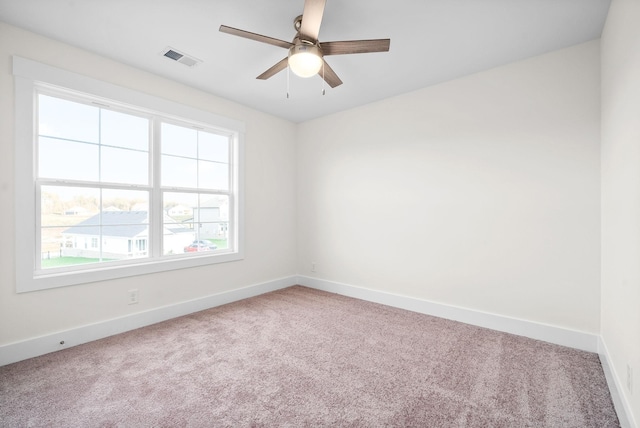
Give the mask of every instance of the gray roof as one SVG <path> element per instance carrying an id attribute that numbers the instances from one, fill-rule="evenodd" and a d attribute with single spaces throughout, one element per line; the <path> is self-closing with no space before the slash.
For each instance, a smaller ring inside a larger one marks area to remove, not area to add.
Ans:
<path id="1" fill-rule="evenodd" d="M 63 233 L 68 234 L 86 235 L 97 236 L 101 234 L 105 236 L 124 237 L 134 237 L 148 229 L 148 211 L 104 211 L 96 215 L 65 230 Z"/>
<path id="2" fill-rule="evenodd" d="M 64 234 L 96 236 L 103 235 L 103 236 L 133 238 L 148 230 L 148 211 L 103 211 L 103 212 L 63 231 Z M 170 234 L 193 233 L 193 230 L 185 227 L 165 214 L 163 218 L 165 235 Z M 100 223 L 102 226 L 102 234 L 101 231 Z"/>
<path id="3" fill-rule="evenodd" d="M 166 221 L 164 227 L 165 231 L 165 235 L 167 234 L 166 231 L 170 232 L 172 234 L 189 233 L 193 233 L 193 229 L 188 228 L 178 224 L 167 224 Z"/>

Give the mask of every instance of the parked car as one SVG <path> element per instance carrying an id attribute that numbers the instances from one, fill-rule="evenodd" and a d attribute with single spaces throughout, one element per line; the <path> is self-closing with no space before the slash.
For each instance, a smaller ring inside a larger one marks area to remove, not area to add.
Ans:
<path id="1" fill-rule="evenodd" d="M 192 243 L 193 244 L 199 244 L 208 246 L 210 250 L 214 250 L 217 249 L 217 246 L 209 241 L 205 240 L 197 240 Z"/>
<path id="2" fill-rule="evenodd" d="M 184 253 L 193 252 L 209 251 L 217 249 L 217 246 L 208 241 L 202 240 L 197 240 L 188 246 L 184 248 Z"/>

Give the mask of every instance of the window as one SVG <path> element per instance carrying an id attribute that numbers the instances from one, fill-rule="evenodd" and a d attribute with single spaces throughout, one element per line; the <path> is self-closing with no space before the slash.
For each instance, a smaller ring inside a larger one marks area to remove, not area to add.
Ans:
<path id="1" fill-rule="evenodd" d="M 228 119 L 20 58 L 14 57 L 14 72 L 16 88 L 16 197 L 17 287 L 20 292 L 242 259 L 242 157 L 243 125 Z"/>

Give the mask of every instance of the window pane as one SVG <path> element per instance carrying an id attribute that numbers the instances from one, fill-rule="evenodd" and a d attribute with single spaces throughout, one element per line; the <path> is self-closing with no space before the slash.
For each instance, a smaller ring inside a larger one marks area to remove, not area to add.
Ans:
<path id="1" fill-rule="evenodd" d="M 228 163 L 229 161 L 229 137 L 206 132 L 199 132 L 198 141 L 199 159 Z"/>
<path id="2" fill-rule="evenodd" d="M 219 249 L 228 248 L 229 197 L 227 196 L 217 195 L 199 194 L 199 205 L 194 210 L 193 221 L 194 227 L 197 231 L 200 240 L 207 240 L 214 244 Z"/>
<path id="3" fill-rule="evenodd" d="M 104 208 L 100 215 L 102 248 L 103 257 L 114 260 L 145 257 L 149 256 L 149 231 L 148 192 L 140 191 L 125 191 L 110 189 L 103 190 L 103 204 Z"/>
<path id="4" fill-rule="evenodd" d="M 41 226 L 70 226 L 75 225 L 82 221 L 99 212 L 100 191 L 96 188 L 70 187 L 68 186 L 41 186 Z"/>
<path id="5" fill-rule="evenodd" d="M 127 259 L 133 257 L 144 257 L 148 255 L 148 192 L 142 191 L 56 186 L 41 186 L 41 264 L 43 269 L 73 265 Z M 129 246 L 130 239 L 132 243 L 131 250 Z"/>
<path id="6" fill-rule="evenodd" d="M 197 206 L 198 194 L 167 192 L 163 192 L 163 208 L 164 212 L 163 223 L 163 254 L 167 255 L 184 253 L 187 247 L 197 240 L 196 233 L 193 227 L 193 208 Z"/>
<path id="7" fill-rule="evenodd" d="M 216 162 L 203 161 L 199 161 L 198 164 L 199 188 L 203 189 L 220 190 L 228 190 L 229 184 L 229 169 L 228 164 L 224 164 Z"/>
<path id="8" fill-rule="evenodd" d="M 149 121 L 148 119 L 135 116 L 128 114 L 102 109 L 101 112 L 101 125 L 100 129 L 101 135 L 101 144 L 106 145 L 133 149 L 140 150 L 145 152 L 149 150 Z"/>
<path id="9" fill-rule="evenodd" d="M 73 142 L 51 138 L 40 137 L 38 141 L 38 161 L 39 165 L 38 174 L 39 178 L 69 179 L 74 180 L 99 181 L 99 170 L 98 166 L 99 152 L 99 146 L 91 144 Z"/>
<path id="10" fill-rule="evenodd" d="M 173 155 L 193 158 L 197 158 L 197 130 L 165 123 L 162 123 L 161 130 L 161 150 L 162 154 L 169 154 Z"/>
<path id="11" fill-rule="evenodd" d="M 229 196 L 219 195 L 166 192 L 162 195 L 165 213 L 164 222 L 164 243 L 163 254 L 167 255 L 172 254 L 191 253 L 195 254 L 229 248 L 228 241 L 229 217 Z"/>
<path id="12" fill-rule="evenodd" d="M 189 159 L 172 156 L 162 156 L 161 175 L 161 181 L 163 186 L 183 187 L 197 188 L 197 160 L 193 159 Z"/>
<path id="13" fill-rule="evenodd" d="M 229 190 L 229 150 L 230 138 L 226 136 L 163 123 L 162 128 L 162 186 L 197 188 L 213 190 Z"/>
<path id="14" fill-rule="evenodd" d="M 38 134 L 41 136 L 49 136 L 84 142 L 98 143 L 99 139 L 98 131 L 99 129 L 99 108 L 79 103 L 40 94 L 38 97 Z"/>
<path id="15" fill-rule="evenodd" d="M 148 153 L 131 150 L 106 147 L 102 147 L 100 160 L 101 164 L 101 181 L 113 183 L 134 184 L 146 185 L 149 181 L 148 167 L 149 163 Z"/>
<path id="16" fill-rule="evenodd" d="M 84 249 L 85 243 L 84 239 L 90 236 L 83 233 L 72 233 L 80 231 L 83 224 L 99 212 L 99 189 L 57 186 L 41 186 L 41 224 L 40 235 L 41 265 L 43 269 L 96 262 L 95 257 L 79 253 L 77 249 Z"/>

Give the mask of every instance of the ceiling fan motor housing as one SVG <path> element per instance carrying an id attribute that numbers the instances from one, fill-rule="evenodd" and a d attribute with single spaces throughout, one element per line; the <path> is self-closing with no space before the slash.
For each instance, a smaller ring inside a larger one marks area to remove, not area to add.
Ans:
<path id="1" fill-rule="evenodd" d="M 311 54 L 316 56 L 322 58 L 323 54 L 321 49 L 317 45 L 302 43 L 294 45 L 290 48 L 289 53 L 289 57 L 298 54 Z"/>

